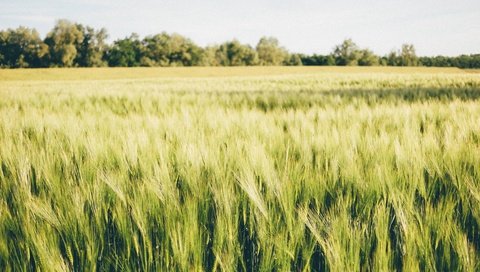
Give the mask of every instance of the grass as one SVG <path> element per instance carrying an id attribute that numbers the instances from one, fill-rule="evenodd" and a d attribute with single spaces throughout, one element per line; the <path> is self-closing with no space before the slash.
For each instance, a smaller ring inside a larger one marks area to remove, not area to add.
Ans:
<path id="1" fill-rule="evenodd" d="M 395 67 L 338 67 L 316 66 L 306 66 L 288 67 L 284 66 L 264 67 L 257 67 L 163 67 L 153 68 L 149 67 L 119 68 L 69 68 L 66 70 L 62 68 L 34 69 L 18 69 L 0 70 L 0 81 L 12 81 L 16 80 L 21 81 L 76 80 L 102 80 L 135 79 L 181 78 L 230 77 L 261 76 L 307 74 L 329 73 L 342 74 L 363 74 L 367 73 L 398 74 L 456 74 L 472 72 L 478 72 L 478 69 L 464 70 L 457 68 Z"/>
<path id="2" fill-rule="evenodd" d="M 214 271 L 393 271 L 479 271 L 480 264 L 480 75 L 456 69 L 306 68 L 222 68 L 7 70 L 0 70 L 0 271 L 30 270 Z"/>

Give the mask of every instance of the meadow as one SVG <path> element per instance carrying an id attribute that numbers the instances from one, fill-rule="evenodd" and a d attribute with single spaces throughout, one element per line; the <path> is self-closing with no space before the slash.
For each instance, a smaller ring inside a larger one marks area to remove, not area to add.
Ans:
<path id="1" fill-rule="evenodd" d="M 455 69 L 425 68 L 267 67 L 223 68 L 145 68 L 0 70 L 0 271 L 441 271 L 480 271 L 480 72 Z"/>

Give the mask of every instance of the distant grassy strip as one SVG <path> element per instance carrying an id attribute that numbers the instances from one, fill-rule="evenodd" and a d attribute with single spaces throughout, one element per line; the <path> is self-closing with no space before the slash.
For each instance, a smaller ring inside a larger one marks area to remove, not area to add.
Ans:
<path id="1" fill-rule="evenodd" d="M 435 74 L 440 73 L 453 74 L 464 73 L 464 70 L 456 68 L 437 68 L 415 67 L 291 67 L 279 66 L 277 67 L 178 67 L 144 68 L 139 67 L 131 68 L 66 68 L 60 69 L 56 68 L 40 69 L 0 69 L 0 81 L 32 81 L 43 80 L 47 81 L 56 80 L 100 80 L 133 79 L 158 78 L 173 77 L 187 78 L 194 77 L 221 77 L 244 76 L 258 76 L 317 73 L 390 73 L 407 74 L 418 73 L 422 74 L 427 73 Z"/>

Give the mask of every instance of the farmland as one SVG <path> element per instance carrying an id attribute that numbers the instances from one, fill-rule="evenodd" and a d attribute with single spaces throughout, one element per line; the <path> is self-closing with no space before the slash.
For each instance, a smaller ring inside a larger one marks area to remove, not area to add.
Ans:
<path id="1" fill-rule="evenodd" d="M 276 67 L 218 68 L 114 68 L 0 70 L 0 271 L 32 270 L 57 271 L 65 270 L 180 271 L 474 271 L 480 270 L 480 72 L 446 68 Z"/>

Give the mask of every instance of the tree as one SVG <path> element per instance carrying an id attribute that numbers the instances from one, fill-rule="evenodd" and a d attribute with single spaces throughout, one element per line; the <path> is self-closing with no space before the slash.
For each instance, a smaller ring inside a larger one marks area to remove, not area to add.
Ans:
<path id="1" fill-rule="evenodd" d="M 23 27 L 20 27 L 14 30 L 9 28 L 7 31 L 0 31 L 0 67 L 24 68 L 27 67 L 39 67 L 43 66 L 45 56 L 48 54 L 48 46 L 42 42 L 37 31 L 36 30 Z"/>
<path id="2" fill-rule="evenodd" d="M 88 26 L 84 27 L 84 26 L 80 24 L 76 24 L 77 29 L 82 33 L 83 39 L 80 43 L 76 44 L 77 56 L 76 54 L 75 62 L 78 66 L 85 67 L 97 67 L 106 66 L 106 61 L 104 60 L 104 56 L 107 49 L 106 39 L 108 38 L 108 34 L 105 28 L 99 29 L 101 30 L 96 30 Z"/>
<path id="3" fill-rule="evenodd" d="M 309 56 L 305 55 L 301 55 L 301 60 L 303 65 L 310 66 L 332 66 L 336 65 L 335 62 L 335 58 L 331 55 L 320 55 L 314 54 Z"/>
<path id="4" fill-rule="evenodd" d="M 388 60 L 386 56 L 383 56 L 379 58 L 379 65 L 383 66 L 387 66 L 388 64 Z"/>
<path id="5" fill-rule="evenodd" d="M 168 42 L 167 52 L 170 66 L 191 66 L 196 65 L 200 62 L 201 58 L 201 49 L 189 39 L 186 38 L 178 34 L 172 34 Z"/>
<path id="6" fill-rule="evenodd" d="M 386 60 L 388 66 L 399 66 L 401 65 L 401 61 L 400 58 L 395 50 L 393 50 L 387 55 Z"/>
<path id="7" fill-rule="evenodd" d="M 45 43 L 49 45 L 50 51 L 50 61 L 51 65 L 55 66 L 66 67 L 71 67 L 75 65 L 74 61 L 77 56 L 77 49 L 80 45 L 84 38 L 82 30 L 75 24 L 67 20 L 58 20 L 52 31 L 48 33 L 46 38 Z"/>
<path id="8" fill-rule="evenodd" d="M 243 66 L 254 65 L 258 64 L 258 57 L 257 53 L 251 46 L 242 44 L 236 40 L 231 41 L 223 43 L 218 48 L 215 53 L 215 57 L 216 61 L 219 65 L 228 66 Z"/>
<path id="9" fill-rule="evenodd" d="M 379 64 L 379 57 L 374 54 L 371 50 L 367 49 L 364 49 L 359 51 L 359 55 L 358 64 L 360 66 L 374 66 Z"/>
<path id="10" fill-rule="evenodd" d="M 141 60 L 143 56 L 144 48 L 137 34 L 133 33 L 130 37 L 114 41 L 113 46 L 107 51 L 106 56 L 109 66 L 118 67 L 127 67 L 140 66 Z"/>
<path id="11" fill-rule="evenodd" d="M 301 57 L 299 54 L 290 54 L 288 58 L 288 60 L 285 64 L 285 65 L 292 66 L 301 66 L 303 65 Z"/>
<path id="12" fill-rule="evenodd" d="M 198 65 L 201 61 L 202 50 L 190 40 L 178 34 L 174 34 L 170 35 L 164 32 L 163 33 L 152 36 L 145 37 L 142 42 L 145 50 L 143 59 L 143 63 L 146 62 L 154 66 L 189 66 Z"/>
<path id="13" fill-rule="evenodd" d="M 344 66 L 354 66 L 358 64 L 358 61 L 360 57 L 361 52 L 360 54 L 359 47 L 350 39 L 346 39 L 340 44 L 335 47 L 333 53 L 334 58 L 335 56 L 336 63 L 337 65 Z"/>
<path id="14" fill-rule="evenodd" d="M 413 45 L 409 44 L 403 44 L 400 51 L 392 50 L 386 57 L 386 63 L 390 66 L 417 66 L 419 63 L 419 59 L 416 55 L 415 49 Z M 423 61 L 428 62 L 424 58 Z"/>
<path id="15" fill-rule="evenodd" d="M 326 55 L 325 64 L 325 65 L 330 66 L 334 66 L 336 65 L 336 61 L 334 56 L 331 54 L 327 56 Z"/>
<path id="16" fill-rule="evenodd" d="M 170 41 L 170 37 L 167 33 L 163 32 L 163 33 L 151 36 L 145 37 L 142 41 L 145 51 L 143 62 L 144 64 L 151 60 L 151 65 L 158 66 L 170 66 L 170 60 L 169 56 L 171 51 Z"/>
<path id="17" fill-rule="evenodd" d="M 351 39 L 347 39 L 335 47 L 332 53 L 328 55 L 316 55 L 290 54 L 287 50 L 280 46 L 278 40 L 272 37 L 262 37 L 254 48 L 237 40 L 228 41 L 218 45 L 209 46 L 202 48 L 189 39 L 178 34 L 169 34 L 165 32 L 140 39 L 135 33 L 128 37 L 114 41 L 112 45 L 107 44 L 106 40 L 108 36 L 106 29 L 96 29 L 66 20 L 59 20 L 43 41 L 36 30 L 24 27 L 14 29 L 0 30 L 0 68 L 43 67 L 67 67 L 78 66 L 82 67 L 111 66 L 192 66 L 196 65 L 209 66 L 279 65 L 352 65 L 369 66 L 373 65 L 406 66 L 426 66 L 472 68 L 480 68 L 480 55 L 462 55 L 454 57 L 443 56 L 425 57 L 417 57 L 415 47 L 411 44 L 403 44 L 400 50 L 393 50 L 387 55 L 380 57 L 375 55 L 371 50 L 359 48 Z"/>
<path id="18" fill-rule="evenodd" d="M 404 66 L 417 66 L 418 64 L 418 59 L 416 55 L 416 51 L 414 45 L 410 44 L 403 44 L 401 50 L 400 55 L 401 61 L 401 65 Z"/>
<path id="19" fill-rule="evenodd" d="M 203 49 L 201 54 L 201 58 L 199 64 L 201 66 L 220 66 L 221 64 L 217 61 L 216 54 L 219 49 L 219 46 L 215 45 L 211 45 L 213 46 L 208 46 Z"/>
<path id="20" fill-rule="evenodd" d="M 272 37 L 262 37 L 259 41 L 256 47 L 256 52 L 257 50 L 260 65 L 281 65 L 286 63 L 288 59 L 288 54 L 287 50 L 279 46 L 279 43 L 277 39 Z"/>

